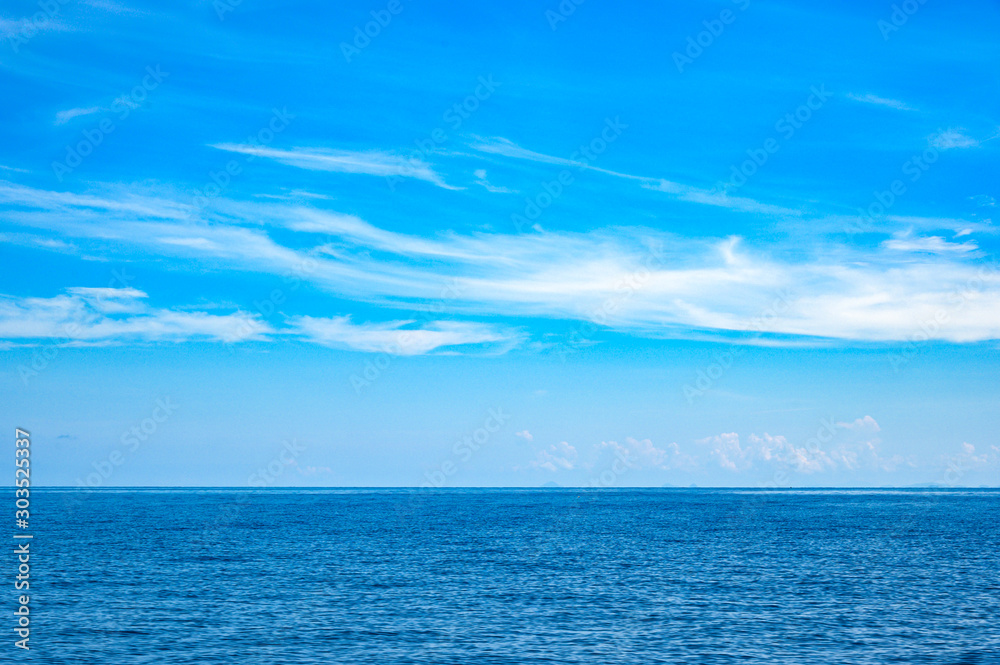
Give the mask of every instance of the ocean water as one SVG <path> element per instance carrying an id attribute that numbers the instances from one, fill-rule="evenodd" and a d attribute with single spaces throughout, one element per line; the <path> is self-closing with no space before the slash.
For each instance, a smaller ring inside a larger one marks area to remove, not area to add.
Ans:
<path id="1" fill-rule="evenodd" d="M 377 663 L 381 665 L 419 663 L 740 663 L 745 664 L 1000 663 L 1000 491 L 840 490 L 560 490 L 299 490 L 295 491 L 163 490 L 32 490 L 32 635 L 27 659 L 6 643 L 0 652 L 36 663 Z"/>

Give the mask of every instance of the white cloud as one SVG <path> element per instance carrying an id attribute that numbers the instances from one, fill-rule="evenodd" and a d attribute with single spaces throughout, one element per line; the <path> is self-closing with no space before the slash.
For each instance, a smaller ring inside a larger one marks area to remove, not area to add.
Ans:
<path id="1" fill-rule="evenodd" d="M 725 187 L 718 187 L 711 189 L 700 188 L 669 181 L 664 179 L 651 180 L 642 184 L 644 188 L 669 194 L 677 200 L 733 210 L 742 212 L 792 217 L 798 217 L 802 215 L 802 211 L 770 204 L 766 204 L 750 198 L 730 195 L 725 191 Z"/>
<path id="2" fill-rule="evenodd" d="M 491 154 L 497 154 L 503 156 L 537 162 L 577 168 L 585 167 L 585 162 L 547 155 L 524 148 L 506 138 L 498 137 L 480 138 L 471 145 L 472 149 Z"/>
<path id="3" fill-rule="evenodd" d="M 242 312 L 220 315 L 186 309 L 153 308 L 147 304 L 147 294 L 134 288 L 73 287 L 62 295 L 49 298 L 18 298 L 0 295 L 0 339 L 28 341 L 47 339 L 63 344 L 88 343 L 121 343 L 131 341 L 185 341 L 205 339 L 229 343 L 283 337 L 298 337 L 322 345 L 372 352 L 386 352 L 398 355 L 419 355 L 442 349 L 480 345 L 495 353 L 503 352 L 520 343 L 522 338 L 519 332 L 485 324 L 457 321 L 432 321 L 416 328 L 413 321 L 354 324 L 348 316 L 328 318 L 291 317 L 285 326 L 276 328 L 253 314 Z"/>
<path id="4" fill-rule="evenodd" d="M 953 253 L 967 253 L 976 251 L 980 248 L 973 240 L 962 243 L 952 243 L 939 236 L 912 237 L 907 233 L 895 236 L 889 240 L 883 242 L 884 247 L 891 250 L 905 252 L 922 252 L 934 254 Z"/>
<path id="5" fill-rule="evenodd" d="M 492 185 L 487 179 L 487 173 L 485 169 L 478 169 L 474 171 L 474 176 L 476 177 L 475 184 L 482 186 L 488 191 L 492 193 L 513 193 L 514 190 L 504 187 Z"/>
<path id="6" fill-rule="evenodd" d="M 347 316 L 327 318 L 317 318 L 303 316 L 290 319 L 291 326 L 311 341 L 324 345 L 370 352 L 385 352 L 395 355 L 421 355 L 443 347 L 486 344 L 517 343 L 518 334 L 503 331 L 498 327 L 485 324 L 453 321 L 432 321 L 419 328 L 412 328 L 413 321 L 397 321 L 355 324 Z"/>
<path id="7" fill-rule="evenodd" d="M 67 211 L 76 214 L 98 211 L 123 215 L 130 219 L 152 219 L 183 220 L 189 216 L 191 206 L 161 197 L 146 196 L 134 193 L 129 187 L 116 188 L 103 196 L 43 190 L 0 180 L 0 203 L 7 203 L 15 206 L 26 205 L 37 210 L 61 213 L 60 217 L 66 217 Z"/>
<path id="8" fill-rule="evenodd" d="M 937 466 L 946 468 L 945 479 L 949 484 L 956 484 L 967 473 L 1000 467 L 1000 446 L 992 445 L 982 450 L 978 450 L 976 446 L 964 441 L 961 445 L 961 451 L 957 454 L 941 456 Z"/>
<path id="9" fill-rule="evenodd" d="M 85 4 L 94 8 L 98 9 L 121 16 L 149 16 L 149 12 L 144 11 L 129 7 L 119 3 L 106 0 L 86 0 Z"/>
<path id="10" fill-rule="evenodd" d="M 762 203 L 750 198 L 728 195 L 722 187 L 710 188 L 697 187 L 671 181 L 662 178 L 632 175 L 603 168 L 581 161 L 547 155 L 526 149 L 505 138 L 494 137 L 479 140 L 472 147 L 483 152 L 519 159 L 586 170 L 636 182 L 643 188 L 667 194 L 676 200 L 745 212 L 795 217 L 801 216 L 802 212 L 794 209 Z"/>
<path id="11" fill-rule="evenodd" d="M 980 142 L 964 133 L 964 130 L 960 129 L 949 128 L 934 135 L 929 139 L 931 145 L 939 149 L 944 150 L 956 148 L 967 148 L 979 146 Z"/>
<path id="12" fill-rule="evenodd" d="M 524 430 L 519 432 L 515 432 L 515 436 L 525 439 L 528 441 L 533 441 L 534 439 L 533 435 L 527 430 Z"/>
<path id="13" fill-rule="evenodd" d="M 66 123 L 74 118 L 93 114 L 104 110 L 103 107 L 95 106 L 96 107 L 74 108 L 57 112 L 54 124 L 61 125 Z"/>
<path id="14" fill-rule="evenodd" d="M 844 422 L 840 422 L 836 423 L 837 427 L 854 430 L 867 430 L 873 432 L 878 432 L 882 430 L 876 420 L 869 415 L 867 415 L 862 418 L 857 419 L 850 423 Z"/>
<path id="15" fill-rule="evenodd" d="M 297 209 L 283 223 L 287 228 L 301 232 L 318 233 L 345 238 L 372 249 L 378 249 L 413 257 L 421 256 L 460 259 L 467 261 L 478 261 L 482 259 L 482 252 L 472 248 L 465 250 L 453 243 L 415 237 L 380 229 L 355 216 L 328 212 L 303 207 Z"/>
<path id="16" fill-rule="evenodd" d="M 740 444 L 739 435 L 734 432 L 730 432 L 699 440 L 696 443 L 710 445 L 709 454 L 722 468 L 732 471 L 744 471 L 752 468 L 751 451 L 744 449 Z"/>
<path id="17" fill-rule="evenodd" d="M 146 341 L 182 341 L 205 339 L 225 342 L 248 339 L 263 339 L 274 330 L 256 317 L 241 313 L 222 315 L 154 308 L 145 304 L 146 293 L 130 288 L 119 289 L 79 287 L 68 290 L 67 294 L 48 298 L 15 298 L 11 296 L 0 296 L 0 338 L 11 340 L 53 340 L 60 344 L 97 343 L 118 343 L 131 340 Z"/>
<path id="18" fill-rule="evenodd" d="M 504 233 L 441 233 L 430 237 L 385 230 L 357 217 L 298 205 L 216 200 L 211 213 L 189 222 L 190 207 L 168 199 L 119 190 L 105 195 L 60 193 L 0 183 L 0 200 L 8 225 L 48 230 L 74 243 L 54 250 L 145 259 L 150 255 L 184 258 L 199 268 L 271 274 L 283 279 L 291 274 L 339 297 L 420 310 L 431 304 L 449 317 L 490 316 L 541 317 L 595 321 L 613 330 L 650 336 L 729 336 L 753 330 L 777 336 L 802 336 L 798 341 L 765 337 L 760 343 L 822 343 L 826 340 L 907 341 L 925 322 L 945 318 L 936 334 L 944 341 L 965 342 L 1000 339 L 1000 270 L 979 262 L 974 242 L 952 243 L 939 237 L 899 234 L 870 249 L 818 242 L 787 248 L 750 246 L 738 238 L 682 238 L 649 229 L 621 227 L 584 232 Z M 2 240 L 36 245 L 37 234 L 7 233 Z M 269 233 L 277 227 L 299 231 L 279 244 Z M 924 227 L 921 221 L 907 217 L 899 223 Z"/>
<path id="19" fill-rule="evenodd" d="M 561 470 L 572 470 L 576 467 L 577 453 L 576 448 L 567 442 L 563 441 L 556 444 L 551 445 L 546 449 L 538 451 L 535 459 L 528 463 L 528 468 L 535 469 L 542 469 L 553 472 Z"/>
<path id="20" fill-rule="evenodd" d="M 293 459 L 291 463 L 296 465 L 296 471 L 303 476 L 326 475 L 334 473 L 330 467 L 322 466 L 305 466 L 297 465 L 296 460 Z"/>
<path id="21" fill-rule="evenodd" d="M 900 467 L 913 464 L 900 454 L 884 456 L 881 451 L 881 441 L 878 435 L 882 428 L 869 414 L 852 422 L 837 422 L 836 427 L 845 431 L 835 435 L 834 443 L 828 447 L 829 457 L 835 468 L 842 468 L 846 470 L 869 470 L 894 471 Z"/>
<path id="22" fill-rule="evenodd" d="M 36 11 L 35 15 L 30 18 L 8 19 L 0 17 L 0 35 L 5 39 L 29 38 L 39 32 L 62 32 L 72 30 L 69 26 L 58 20 L 55 16 Z M 44 20 L 34 20 L 38 13 L 43 15 Z"/>
<path id="23" fill-rule="evenodd" d="M 753 456 L 763 464 L 772 464 L 782 466 L 799 473 L 812 473 L 825 470 L 830 467 L 830 459 L 822 449 L 811 450 L 805 445 L 797 446 L 790 442 L 783 436 L 772 436 L 765 432 L 762 437 L 752 433 L 749 437 L 749 445 Z"/>
<path id="24" fill-rule="evenodd" d="M 703 472 L 719 468 L 746 479 L 737 482 L 756 484 L 763 478 L 780 478 L 779 472 L 789 479 L 793 473 L 819 478 L 824 482 L 838 483 L 857 474 L 888 473 L 919 467 L 938 469 L 945 465 L 962 473 L 1000 465 L 1000 445 L 992 445 L 980 450 L 966 441 L 957 454 L 923 459 L 920 464 L 911 456 L 883 453 L 879 436 L 881 428 L 873 416 L 867 415 L 850 421 L 823 419 L 815 437 L 795 442 L 782 435 L 751 433 L 744 437 L 733 431 L 695 440 L 693 449 L 684 449 L 675 442 L 659 447 L 650 440 L 628 437 L 622 441 L 602 441 L 587 448 L 585 455 L 578 454 L 577 448 L 564 441 L 536 450 L 534 459 L 513 470 L 584 471 L 596 475 L 611 468 L 620 474 L 624 469 L 642 469 L 646 471 Z M 802 478 L 790 484 L 802 484 L 806 478 Z M 784 485 L 786 480 L 774 480 Z M 526 431 L 515 434 L 523 437 Z"/>
<path id="25" fill-rule="evenodd" d="M 425 181 L 447 189 L 460 189 L 449 185 L 420 157 L 409 157 L 374 150 L 366 151 L 353 151 L 317 148 L 297 148 L 286 150 L 242 144 L 221 143 L 210 146 L 222 150 L 272 159 L 284 164 L 308 170 L 325 171 L 388 177 L 412 178 Z"/>
<path id="26" fill-rule="evenodd" d="M 847 97 L 852 100 L 868 104 L 883 106 L 899 110 L 909 111 L 914 110 L 903 102 L 893 99 L 885 98 L 871 94 L 867 94 L 861 95 L 853 93 L 848 93 Z"/>
<path id="27" fill-rule="evenodd" d="M 595 465 L 602 468 L 610 465 L 612 457 L 622 460 L 631 468 L 659 469 L 663 470 L 674 469 L 683 469 L 687 470 L 697 466 L 696 460 L 691 456 L 681 452 L 677 442 L 669 443 L 663 448 L 656 447 L 649 438 L 639 440 L 632 437 L 627 437 L 622 444 L 615 441 L 604 441 L 594 446 L 600 460 Z"/>
<path id="28" fill-rule="evenodd" d="M 697 441 L 719 467 L 733 472 L 772 471 L 782 470 L 805 474 L 823 473 L 841 470 L 846 471 L 869 470 L 892 471 L 911 462 L 900 455 L 884 456 L 880 453 L 879 425 L 870 415 L 849 423 L 840 421 L 823 433 L 827 441 L 817 438 L 797 445 L 781 435 L 750 434 L 744 444 L 736 432 L 725 433 L 705 438 Z"/>

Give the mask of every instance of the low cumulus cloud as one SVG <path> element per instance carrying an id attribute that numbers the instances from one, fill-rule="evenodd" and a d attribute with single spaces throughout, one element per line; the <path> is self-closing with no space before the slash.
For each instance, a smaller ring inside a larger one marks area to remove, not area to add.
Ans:
<path id="1" fill-rule="evenodd" d="M 593 466 L 600 467 L 608 466 L 614 458 L 623 460 L 630 468 L 641 469 L 656 469 L 665 470 L 678 469 L 689 470 L 697 467 L 697 460 L 691 456 L 680 451 L 679 445 L 675 442 L 670 443 L 661 448 L 656 446 L 649 438 L 641 439 L 626 437 L 623 443 L 615 441 L 603 441 L 595 445 L 595 451 L 598 456 L 598 460 Z"/>
<path id="2" fill-rule="evenodd" d="M 538 451 L 534 459 L 528 462 L 527 467 L 517 467 L 515 468 L 539 469 L 553 472 L 574 470 L 577 466 L 578 454 L 576 448 L 567 442 L 563 441 Z"/>
<path id="3" fill-rule="evenodd" d="M 899 454 L 883 455 L 880 448 L 881 441 L 878 435 L 881 429 L 875 419 L 867 415 L 850 422 L 832 422 L 824 420 L 816 436 L 799 444 L 789 441 L 785 436 L 766 433 L 760 435 L 752 433 L 743 440 L 737 432 L 724 433 L 700 439 L 696 442 L 719 467 L 734 472 L 741 472 L 782 469 L 797 473 L 811 474 L 841 470 L 851 471 L 864 470 L 893 471 L 913 463 Z"/>

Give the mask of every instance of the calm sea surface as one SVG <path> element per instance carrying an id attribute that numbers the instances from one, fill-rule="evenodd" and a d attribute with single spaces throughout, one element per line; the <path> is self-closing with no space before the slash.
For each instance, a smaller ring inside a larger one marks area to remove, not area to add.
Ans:
<path id="1" fill-rule="evenodd" d="M 237 491 L 217 490 L 74 491 L 32 490 L 32 649 L 26 663 L 380 663 L 745 663 L 901 663 L 1000 664 L 1000 493 L 996 491 L 522 490 L 452 490 L 427 494 L 404 490 Z M 1 654 L 15 654 L 11 615 L 8 611 Z M 3 564 L 12 578 L 13 555 Z M 6 607 L 16 606 L 9 586 Z"/>

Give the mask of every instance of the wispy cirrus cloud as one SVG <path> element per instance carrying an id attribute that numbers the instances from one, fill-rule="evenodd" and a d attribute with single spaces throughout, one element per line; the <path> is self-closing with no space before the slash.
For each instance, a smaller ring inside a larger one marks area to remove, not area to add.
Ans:
<path id="1" fill-rule="evenodd" d="M 955 253 L 964 254 L 977 251 L 979 247 L 975 241 L 968 241 L 961 243 L 950 242 L 939 236 L 911 237 L 909 233 L 903 233 L 883 242 L 883 246 L 888 249 L 903 252 L 917 252 L 935 254 Z"/>
<path id="2" fill-rule="evenodd" d="M 903 102 L 898 100 L 879 96 L 870 93 L 864 94 L 849 93 L 845 96 L 851 100 L 867 104 L 881 106 L 904 111 L 912 111 L 914 109 Z"/>
<path id="3" fill-rule="evenodd" d="M 488 181 L 486 169 L 478 169 L 474 171 L 475 180 L 475 184 L 479 185 L 491 193 L 514 193 L 514 190 L 506 187 L 498 186 L 494 185 Z"/>
<path id="4" fill-rule="evenodd" d="M 1000 272 L 980 261 L 972 241 L 960 244 L 914 233 L 891 237 L 878 246 L 860 249 L 829 243 L 783 247 L 753 245 L 739 238 L 685 238 L 638 227 L 612 227 L 585 232 L 548 232 L 532 234 L 456 233 L 421 236 L 383 229 L 355 216 L 296 205 L 219 201 L 217 215 L 186 222 L 184 207 L 165 199 L 130 194 L 111 199 L 0 185 L 0 203 L 7 204 L 7 223 L 34 228 L 35 233 L 5 235 L 11 243 L 36 236 L 42 228 L 74 241 L 60 251 L 99 252 L 106 256 L 143 257 L 154 255 L 185 258 L 192 265 L 247 273 L 296 274 L 335 296 L 418 311 L 430 302 L 450 316 L 536 317 L 595 321 L 610 330 L 655 337 L 741 333 L 784 292 L 794 294 L 789 308 L 755 328 L 765 334 L 853 341 L 895 341 L 907 339 L 922 323 L 947 313 L 947 324 L 940 327 L 940 340 L 966 342 L 1000 338 Z M 278 242 L 270 231 L 280 228 L 297 231 Z"/>
<path id="5" fill-rule="evenodd" d="M 932 135 L 929 140 L 931 145 L 942 150 L 978 147 L 980 145 L 980 141 L 966 134 L 964 129 L 958 128 L 950 128 Z"/>
<path id="6" fill-rule="evenodd" d="M 471 145 L 474 149 L 484 152 L 519 159 L 591 171 L 638 183 L 642 188 L 666 194 L 675 200 L 744 212 L 794 217 L 799 217 L 804 213 L 800 210 L 761 202 L 751 198 L 727 194 L 723 187 L 706 188 L 689 185 L 662 178 L 629 174 L 598 167 L 583 159 L 571 159 L 542 154 L 525 148 L 505 138 L 495 137 L 487 139 L 480 139 Z"/>
<path id="7" fill-rule="evenodd" d="M 214 314 L 190 308 L 156 308 L 148 305 L 148 293 L 132 288 L 71 287 L 62 294 L 47 298 L 21 298 L 0 294 L 0 339 L 23 344 L 46 340 L 68 346 L 84 344 L 119 344 L 135 342 L 208 340 L 229 343 L 280 338 L 301 340 L 325 346 L 369 352 L 385 352 L 402 356 L 421 355 L 442 349 L 476 346 L 495 352 L 505 352 L 520 342 L 523 336 L 517 331 L 494 325 L 470 322 L 439 320 L 415 326 L 415 321 L 394 321 L 374 323 L 354 323 L 349 316 L 318 318 L 306 316 L 290 317 L 285 325 L 275 326 L 262 320 L 258 314 L 237 311 L 227 314 Z"/>
<path id="8" fill-rule="evenodd" d="M 27 207 L 34 210 L 36 214 L 52 213 L 57 214 L 64 219 L 71 215 L 99 212 L 121 214 L 135 220 L 152 219 L 183 220 L 190 216 L 191 206 L 163 196 L 152 196 L 134 193 L 127 188 L 116 188 L 101 195 L 82 194 L 41 189 L 0 180 L 0 204 L 20 206 L 30 203 Z"/>
<path id="9" fill-rule="evenodd" d="M 502 137 L 477 138 L 471 145 L 472 149 L 482 152 L 522 160 L 568 167 L 595 172 L 642 183 L 655 184 L 663 179 L 636 175 L 610 170 L 595 165 L 581 153 L 575 153 L 569 158 L 558 157 L 541 153 L 525 148 L 510 140 Z"/>
<path id="10" fill-rule="evenodd" d="M 407 156 L 375 150 L 354 151 L 319 148 L 295 148 L 287 150 L 245 144 L 219 143 L 209 146 L 221 150 L 271 159 L 287 165 L 308 170 L 325 171 L 386 177 L 411 178 L 424 181 L 446 189 L 461 189 L 447 184 L 441 175 L 420 157 Z"/>
<path id="11" fill-rule="evenodd" d="M 94 114 L 103 111 L 105 108 L 98 106 L 93 107 L 79 108 L 73 108 L 57 112 L 55 118 L 54 124 L 61 125 L 66 123 L 75 118 Z"/>
<path id="12" fill-rule="evenodd" d="M 463 321 L 434 321 L 418 326 L 411 320 L 370 323 L 354 323 L 349 316 L 322 318 L 304 316 L 291 319 L 290 326 L 309 341 L 328 346 L 371 352 L 385 352 L 394 355 L 422 355 L 442 348 L 459 347 L 474 345 L 504 345 L 508 347 L 517 342 L 520 337 L 516 332 L 506 331 L 499 326 Z"/>
<path id="13" fill-rule="evenodd" d="M 74 29 L 54 16 L 48 16 L 41 12 L 37 12 L 46 18 L 42 20 L 37 20 L 33 17 L 29 18 L 12 19 L 0 17 L 0 37 L 13 40 L 19 37 L 23 38 L 29 35 L 33 35 L 39 32 L 66 32 Z"/>
<path id="14" fill-rule="evenodd" d="M 148 306 L 147 294 L 134 288 L 105 288 L 77 287 L 68 289 L 66 293 L 48 298 L 18 298 L 8 295 L 0 295 L 0 338 L 23 342 L 49 340 L 66 345 L 164 341 L 178 342 L 196 340 L 232 341 L 235 330 L 242 330 L 241 339 L 263 339 L 274 330 L 256 317 L 239 313 L 220 315 Z"/>
<path id="15" fill-rule="evenodd" d="M 644 188 L 665 193 L 680 201 L 722 208 L 742 212 L 790 217 L 801 217 L 803 213 L 801 210 L 761 202 L 753 198 L 731 195 L 726 192 L 724 186 L 711 189 L 700 188 L 669 181 L 664 179 L 660 179 L 653 182 L 646 182 L 642 184 Z"/>

